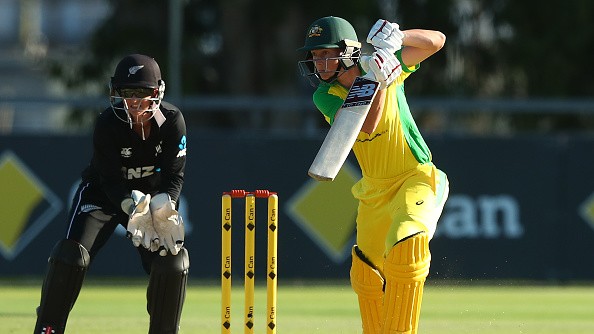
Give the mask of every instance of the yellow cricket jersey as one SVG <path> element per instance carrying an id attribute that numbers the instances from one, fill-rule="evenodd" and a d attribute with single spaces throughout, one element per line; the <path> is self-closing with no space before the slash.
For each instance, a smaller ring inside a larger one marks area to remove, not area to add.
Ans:
<path id="1" fill-rule="evenodd" d="M 404 89 L 404 81 L 412 73 L 418 69 L 420 65 L 410 68 L 402 65 L 403 71 L 399 77 L 388 87 L 380 121 L 375 131 L 370 134 L 360 132 L 354 145 L 353 150 L 358 161 L 364 176 L 375 179 L 381 179 L 392 178 L 414 169 L 419 165 L 431 162 L 431 154 L 415 123 L 406 100 Z M 313 97 L 314 103 L 330 124 L 334 121 L 334 117 L 347 96 L 348 90 L 337 82 L 331 84 L 321 83 Z M 400 57 L 400 50 L 396 54 L 402 64 Z"/>

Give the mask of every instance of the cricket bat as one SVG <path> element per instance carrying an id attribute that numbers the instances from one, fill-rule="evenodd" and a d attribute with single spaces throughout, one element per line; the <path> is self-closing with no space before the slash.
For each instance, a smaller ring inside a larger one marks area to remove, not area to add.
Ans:
<path id="1" fill-rule="evenodd" d="M 379 83 L 368 79 L 364 77 L 357 77 L 351 87 L 343 104 L 339 110 L 337 116 L 325 138 L 315 158 L 308 171 L 308 175 L 314 179 L 320 181 L 330 181 L 334 180 L 347 158 L 363 125 L 371 106 L 373 100 L 379 89 Z"/>

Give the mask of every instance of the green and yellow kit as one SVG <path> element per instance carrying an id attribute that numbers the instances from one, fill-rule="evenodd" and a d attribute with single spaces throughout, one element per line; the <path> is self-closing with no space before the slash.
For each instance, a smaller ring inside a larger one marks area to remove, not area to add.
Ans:
<path id="1" fill-rule="evenodd" d="M 379 124 L 373 133 L 360 132 L 353 149 L 361 169 L 363 177 L 352 188 L 352 193 L 359 201 L 357 220 L 357 244 L 360 250 L 375 267 L 382 272 L 385 258 L 396 243 L 416 233 L 423 231 L 431 238 L 434 233 L 449 191 L 447 176 L 432 163 L 431 153 L 412 116 L 405 96 L 404 81 L 419 68 L 419 64 L 410 69 L 402 64 L 403 70 L 400 76 L 388 87 Z M 348 89 L 336 82 L 330 84 L 322 82 L 314 93 L 313 101 L 331 125 L 348 92 Z M 401 63 L 400 50 L 396 54 Z"/>

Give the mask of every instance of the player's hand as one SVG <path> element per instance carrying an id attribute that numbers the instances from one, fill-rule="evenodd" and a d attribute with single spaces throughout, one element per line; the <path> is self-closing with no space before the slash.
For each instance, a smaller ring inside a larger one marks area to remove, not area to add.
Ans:
<path id="1" fill-rule="evenodd" d="M 374 46 L 377 49 L 382 49 L 388 52 L 393 54 L 397 51 L 402 48 L 402 41 L 404 37 L 404 33 L 399 29 L 399 25 L 396 23 L 392 23 L 383 19 L 379 19 L 374 25 L 371 29 L 369 33 L 367 38 L 367 42 Z"/>
<path id="2" fill-rule="evenodd" d="M 402 72 L 402 68 L 400 63 L 394 54 L 382 49 L 378 49 L 370 56 L 362 56 L 360 59 L 361 66 L 366 73 L 365 77 L 369 78 L 380 83 L 380 89 L 383 89 L 389 86 Z"/>
<path id="3" fill-rule="evenodd" d="M 183 221 L 177 210 L 175 208 L 175 204 L 166 193 L 161 193 L 154 196 L 150 203 L 150 209 L 153 219 L 153 224 L 160 241 L 159 242 L 162 247 L 159 252 L 160 256 L 165 256 L 168 252 L 176 256 L 183 246 L 185 235 Z"/>
<path id="4" fill-rule="evenodd" d="M 132 205 L 127 227 L 127 237 L 131 239 L 134 246 L 137 247 L 141 246 L 155 252 L 159 247 L 157 234 L 153 226 L 153 224 L 150 209 L 150 204 L 151 198 L 150 194 L 145 194 L 137 190 L 133 190 L 131 195 L 133 203 Z"/>

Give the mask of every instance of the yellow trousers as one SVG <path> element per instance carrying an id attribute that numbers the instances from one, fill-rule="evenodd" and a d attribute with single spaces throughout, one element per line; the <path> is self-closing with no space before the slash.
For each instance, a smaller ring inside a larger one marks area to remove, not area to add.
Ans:
<path id="1" fill-rule="evenodd" d="M 435 232 L 437 223 L 442 211 L 449 192 L 449 185 L 446 174 L 441 171 L 431 164 L 424 164 L 395 178 L 385 179 L 374 179 L 365 176 L 352 187 L 352 194 L 359 200 L 357 220 L 357 233 L 356 242 L 359 248 L 369 261 L 383 274 L 384 259 L 398 241 L 419 232 L 425 231 L 430 240 Z"/>

